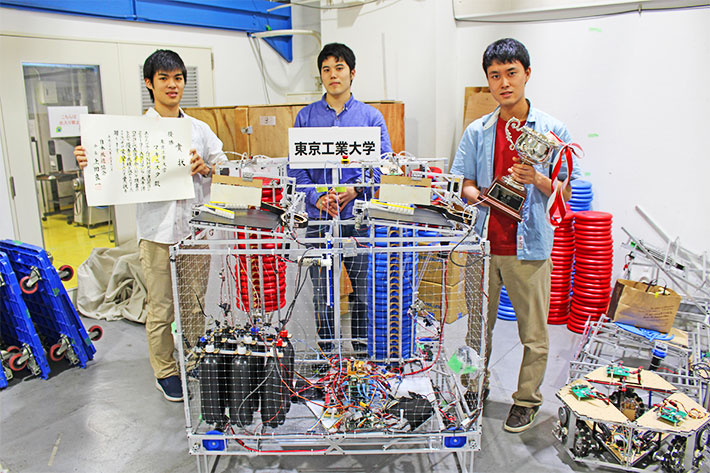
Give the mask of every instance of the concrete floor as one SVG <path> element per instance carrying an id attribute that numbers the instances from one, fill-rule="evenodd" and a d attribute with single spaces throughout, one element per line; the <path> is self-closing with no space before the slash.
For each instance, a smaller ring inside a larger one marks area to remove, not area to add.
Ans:
<path id="1" fill-rule="evenodd" d="M 183 473 L 196 471 L 196 461 L 189 455 L 184 426 L 184 411 L 182 403 L 168 403 L 156 389 L 147 357 L 147 346 L 143 326 L 125 321 L 98 323 L 104 327 L 104 336 L 97 344 L 97 354 L 87 369 L 67 368 L 62 364 L 52 364 L 52 377 L 46 381 L 39 379 L 13 380 L 10 386 L 0 393 L 0 473 L 91 472 L 160 472 Z M 518 340 L 515 322 L 498 321 L 495 332 L 490 397 L 484 407 L 482 449 L 475 454 L 474 472 L 550 472 L 587 471 L 587 467 L 571 462 L 551 434 L 559 403 L 553 393 L 566 382 L 568 361 L 576 349 L 578 337 L 563 326 L 550 326 L 551 350 L 543 393 L 546 400 L 533 429 L 518 435 L 506 433 L 502 428 L 515 387 L 522 350 Z M 316 472 L 334 471 L 351 472 L 445 472 L 458 471 L 453 455 L 371 455 L 342 457 L 223 457 L 213 470 L 220 473 L 273 472 L 281 471 Z M 464 320 L 448 325 L 447 345 L 455 346 L 464 330 Z M 93 324 L 94 320 L 86 320 L 85 325 Z"/>

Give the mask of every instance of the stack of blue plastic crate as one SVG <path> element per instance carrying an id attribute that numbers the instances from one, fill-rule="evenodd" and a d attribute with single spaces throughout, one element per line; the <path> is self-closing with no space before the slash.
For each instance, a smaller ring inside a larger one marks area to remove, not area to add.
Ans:
<path id="1" fill-rule="evenodd" d="M 77 364 L 85 368 L 96 352 L 91 340 L 100 338 L 101 330 L 98 326 L 90 328 L 91 336 L 86 331 L 62 283 L 59 275 L 46 251 L 40 247 L 11 240 L 1 240 L 0 245 L 0 273 L 2 280 L 0 291 L 0 338 L 6 346 L 7 359 L 3 358 L 3 363 L 8 363 L 11 370 L 20 370 L 27 366 L 33 374 L 47 379 L 50 370 L 45 353 L 49 352 L 50 358 L 55 361 L 65 358 L 72 364 Z M 73 270 L 64 266 L 59 271 L 70 278 Z"/>
<path id="2" fill-rule="evenodd" d="M 6 346 L 5 348 L 8 354 L 6 361 L 11 369 L 19 371 L 27 365 L 33 374 L 47 380 L 50 370 L 40 338 L 34 326 L 28 309 L 24 301 L 20 286 L 11 265 L 10 259 L 5 252 L 0 251 L 0 276 L 3 282 L 0 288 L 0 338 Z"/>

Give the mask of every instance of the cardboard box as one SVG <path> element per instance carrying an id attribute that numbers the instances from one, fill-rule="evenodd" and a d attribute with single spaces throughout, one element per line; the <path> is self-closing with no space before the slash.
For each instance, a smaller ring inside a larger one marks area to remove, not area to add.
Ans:
<path id="1" fill-rule="evenodd" d="M 494 111 L 498 104 L 493 97 L 488 87 L 482 86 L 484 87 L 465 87 L 464 113 L 463 128 L 464 130 L 473 121 L 485 115 Z"/>
<path id="2" fill-rule="evenodd" d="M 465 290 L 465 284 L 463 280 L 453 285 L 446 285 L 446 300 L 442 296 L 444 292 L 441 284 L 422 280 L 419 285 L 419 298 L 424 304 L 426 310 L 433 314 L 436 319 L 441 320 L 442 316 L 442 305 L 446 303 L 445 318 L 445 323 L 451 323 L 468 314 Z"/>
<path id="3" fill-rule="evenodd" d="M 451 254 L 451 259 L 443 257 L 439 258 L 434 254 L 428 255 L 423 253 L 419 255 L 419 263 L 418 270 L 421 276 L 421 281 L 425 281 L 440 284 L 444 283 L 444 270 L 446 273 L 446 284 L 450 286 L 460 283 L 464 280 L 465 272 L 467 261 L 467 254 L 458 252 Z"/>
<path id="4" fill-rule="evenodd" d="M 468 125 L 475 120 L 485 115 L 494 111 L 498 105 L 490 92 L 489 88 L 485 86 L 478 86 L 476 87 L 465 87 L 463 126 L 462 130 L 465 130 Z M 449 169 L 454 159 L 453 153 L 449 161 Z"/>

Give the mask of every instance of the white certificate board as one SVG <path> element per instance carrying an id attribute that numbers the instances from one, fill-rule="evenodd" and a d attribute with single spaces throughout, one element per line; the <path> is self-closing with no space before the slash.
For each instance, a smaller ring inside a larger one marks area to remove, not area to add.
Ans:
<path id="1" fill-rule="evenodd" d="M 194 198 L 193 180 L 190 174 L 190 156 L 192 125 L 189 119 L 179 118 L 137 117 L 93 114 L 81 116 L 81 142 L 86 151 L 88 163 L 84 173 L 87 202 L 89 206 L 126 204 Z"/>
<path id="2" fill-rule="evenodd" d="M 349 163 L 356 164 L 366 162 L 379 162 L 381 153 L 381 129 L 377 127 L 301 127 L 289 129 L 289 167 L 297 169 L 346 167 Z"/>
<path id="3" fill-rule="evenodd" d="M 47 110 L 49 125 L 50 136 L 53 138 L 70 137 L 75 137 L 80 136 L 80 116 L 83 114 L 88 114 L 88 106 L 49 106 Z"/>

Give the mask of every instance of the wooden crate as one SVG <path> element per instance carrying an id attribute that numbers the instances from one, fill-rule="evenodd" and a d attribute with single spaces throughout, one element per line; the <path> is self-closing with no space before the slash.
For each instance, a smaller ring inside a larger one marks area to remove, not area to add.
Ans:
<path id="1" fill-rule="evenodd" d="M 271 157 L 288 157 L 288 128 L 293 127 L 298 111 L 305 106 L 301 104 L 291 104 L 287 105 L 249 106 L 249 124 L 253 130 L 249 138 L 250 142 L 249 155 L 265 155 Z"/>
<path id="2" fill-rule="evenodd" d="M 378 102 L 365 102 L 376 108 L 382 113 L 386 123 L 392 147 L 394 152 L 398 153 L 405 150 L 404 106 L 404 102 L 392 101 L 382 101 Z"/>
<path id="3" fill-rule="evenodd" d="M 245 152 L 248 148 L 248 135 L 242 133 L 240 128 L 247 125 L 248 119 L 248 108 L 244 107 L 192 107 L 183 109 L 187 114 L 204 122 L 209 125 L 212 130 L 220 139 L 223 143 L 223 150 L 233 152 Z M 233 155 L 228 155 L 229 159 L 233 159 Z"/>
<path id="4" fill-rule="evenodd" d="M 207 123 L 224 144 L 224 150 L 240 153 L 246 153 L 251 156 L 264 155 L 271 157 L 286 157 L 288 153 L 288 128 L 292 127 L 298 113 L 306 104 L 281 104 L 277 105 L 228 106 L 224 107 L 190 107 L 184 109 L 187 114 Z M 387 101 L 367 102 L 383 114 L 394 152 L 405 151 L 404 114 L 404 106 L 403 102 Z M 234 155 L 228 155 L 229 159 L 234 159 Z"/>

